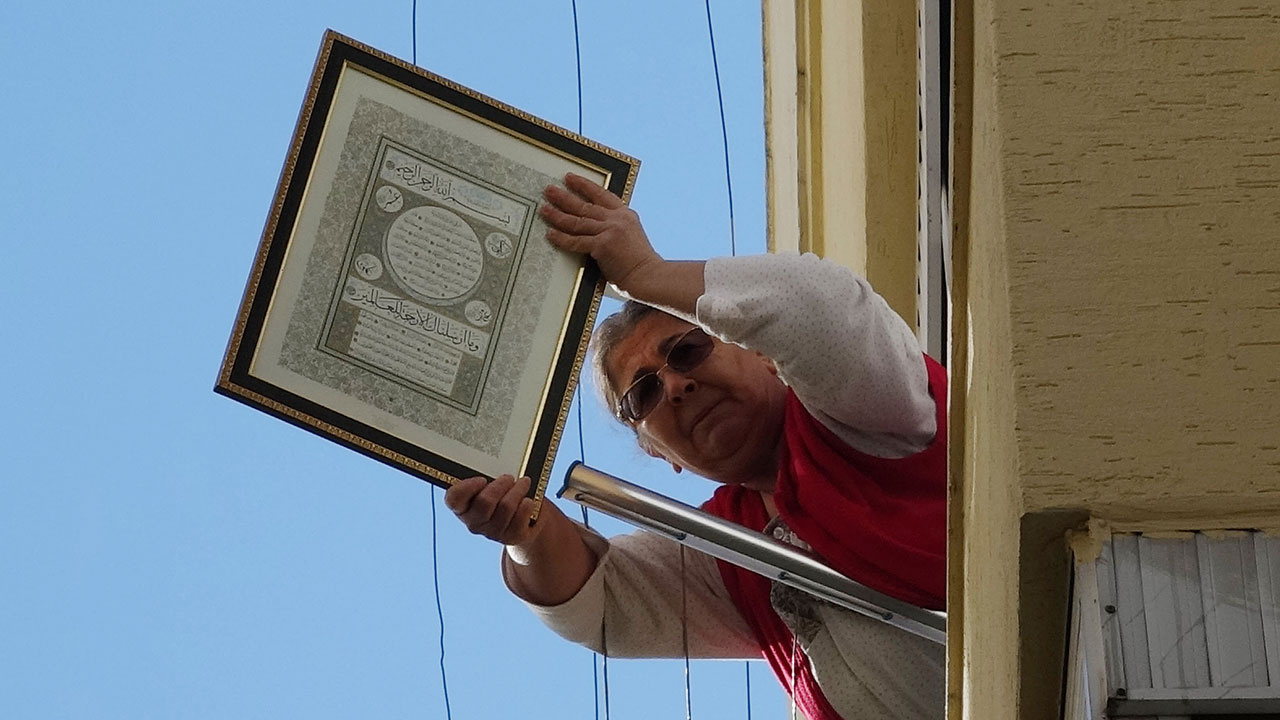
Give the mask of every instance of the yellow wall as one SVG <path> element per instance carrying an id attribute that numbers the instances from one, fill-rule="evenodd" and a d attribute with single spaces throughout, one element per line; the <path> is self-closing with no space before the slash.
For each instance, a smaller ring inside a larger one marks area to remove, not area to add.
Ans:
<path id="1" fill-rule="evenodd" d="M 764 0 L 766 78 L 766 129 L 769 194 L 769 249 L 814 252 L 842 263 L 868 278 L 894 309 L 914 326 L 916 269 L 916 16 L 914 4 L 891 0 Z"/>
<path id="2" fill-rule="evenodd" d="M 948 603 L 950 614 L 949 654 L 950 718 L 1007 718 L 1007 698 L 1018 698 L 1018 610 L 1019 522 L 1023 504 L 1018 485 L 1014 369 L 1007 246 L 1000 242 L 963 242 L 967 238 L 999 238 L 1005 234 L 1004 179 L 998 158 L 1003 154 L 998 114 L 974 113 L 971 140 L 957 159 L 972 156 L 972 174 L 966 177 L 968 190 L 956 217 L 973 207 L 972 224 L 957 233 L 953 292 L 967 301 L 954 307 L 952 374 L 952 523 L 949 552 L 951 564 L 963 569 L 951 576 Z M 991 73 L 987 38 L 975 34 L 976 77 Z M 996 103 L 993 85 L 975 82 L 971 102 L 974 107 L 987 108 Z M 978 15 L 972 25 L 988 25 L 991 18 Z"/>
<path id="3" fill-rule="evenodd" d="M 1026 12 L 1020 4 L 1004 3 L 998 70 L 1004 149 L 999 160 L 1005 181 L 1013 340 L 1018 369 L 1020 448 L 1025 495 L 1032 508 L 1085 504 L 1115 516 L 1233 512 L 1263 505 L 1280 508 L 1280 6 L 1203 0 L 1118 7 L 1111 3 Z"/>
<path id="4" fill-rule="evenodd" d="M 971 117 L 958 117 L 957 159 L 971 151 L 973 163 L 959 177 L 956 306 L 956 388 L 962 433 L 953 436 L 957 527 L 952 531 L 951 563 L 962 565 L 962 587 L 952 587 L 954 669 L 952 718 L 1032 717 L 1036 699 L 1018 697 L 1019 676 L 1037 670 L 1018 663 L 1016 640 L 1052 635 L 1061 618 L 1015 618 L 1041 588 L 1019 575 L 1018 527 L 1029 517 L 1053 509 L 1079 509 L 1129 528 L 1276 526 L 1280 517 L 1280 5 L 1211 0 L 1065 3 L 976 0 L 957 4 L 958 27 L 972 27 L 971 52 L 957 71 L 959 85 L 972 81 Z"/>
<path id="5" fill-rule="evenodd" d="M 1093 515 L 1122 529 L 1280 526 L 1280 5 L 1232 0 L 1147 0 L 1143 2 L 1024 3 L 1011 0 L 956 0 L 955 13 L 954 243 L 949 635 L 951 718 L 1051 717 L 1064 619 L 1051 610 L 1062 590 L 1040 566 L 1062 525 Z M 898 51 L 913 47 L 914 4 L 820 0 L 766 0 L 771 246 L 825 251 L 867 274 L 909 320 L 911 278 L 902 270 L 914 262 L 914 210 L 882 226 L 870 215 L 914 199 L 914 104 L 898 93 L 914 91 L 914 50 L 906 65 Z M 910 182 L 899 178 L 901 152 L 873 159 L 877 147 L 910 147 Z"/>

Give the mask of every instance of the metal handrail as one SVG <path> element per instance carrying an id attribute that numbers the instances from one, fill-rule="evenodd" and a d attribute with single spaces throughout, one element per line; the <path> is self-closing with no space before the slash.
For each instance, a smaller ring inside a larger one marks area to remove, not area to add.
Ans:
<path id="1" fill-rule="evenodd" d="M 566 473 L 564 484 L 557 495 L 602 512 L 722 560 L 796 588 L 837 605 L 889 624 L 940 644 L 945 644 L 946 618 L 944 613 L 926 610 L 896 599 L 851 580 L 812 556 L 767 536 L 595 469 L 576 461 Z"/>

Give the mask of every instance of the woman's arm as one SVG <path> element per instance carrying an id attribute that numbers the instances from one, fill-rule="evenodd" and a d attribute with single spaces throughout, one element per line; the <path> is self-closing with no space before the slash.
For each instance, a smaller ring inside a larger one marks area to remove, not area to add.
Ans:
<path id="1" fill-rule="evenodd" d="M 554 186 L 547 187 L 544 194 L 548 202 L 540 208 L 540 213 L 549 226 L 547 237 L 555 246 L 567 251 L 591 255 L 600 267 L 605 278 L 626 295 L 643 303 L 661 308 L 692 321 L 698 299 L 703 293 L 703 261 L 668 261 L 654 251 L 635 211 L 625 206 L 620 199 L 604 188 L 575 174 L 568 174 L 565 179 L 567 189 Z"/>
<path id="2" fill-rule="evenodd" d="M 761 352 L 775 361 L 781 377 L 793 388 L 803 403 L 830 427 L 830 419 L 868 437 L 853 446 L 873 454 L 906 455 L 926 447 L 936 431 L 936 405 L 929 394 L 927 372 L 919 344 L 909 327 L 865 281 L 846 268 L 813 255 L 773 254 L 708 260 L 705 270 L 705 293 L 697 303 L 698 320 L 721 338 Z"/>
<path id="3" fill-rule="evenodd" d="M 605 540 L 594 532 L 574 523 L 586 542 L 600 558 L 597 567 L 576 596 L 563 603 L 549 606 L 526 602 L 543 623 L 564 638 L 613 657 L 682 657 L 685 652 L 684 640 L 687 635 L 690 658 L 752 659 L 761 656 L 758 644 L 728 596 L 714 559 L 700 552 L 683 549 L 678 544 L 648 532 L 638 532 Z M 503 559 L 504 577 L 511 586 L 511 561 Z"/>
<path id="4" fill-rule="evenodd" d="M 445 503 L 471 531 L 504 544 L 502 574 L 509 589 L 528 604 L 546 625 L 567 639 L 614 656 L 639 657 L 676 657 L 683 656 L 686 620 L 689 656 L 712 658 L 755 658 L 759 653 L 754 639 L 730 600 L 712 558 L 646 532 L 618 537 L 612 543 L 567 518 L 553 503 L 546 502 L 536 524 L 527 524 L 533 505 L 527 497 L 528 479 L 503 475 L 491 482 L 476 477 L 457 483 L 445 493 Z"/>
<path id="5" fill-rule="evenodd" d="M 809 255 L 767 255 L 684 262 L 666 261 L 653 250 L 635 212 L 602 187 L 570 173 L 565 188 L 548 187 L 544 193 L 548 202 L 539 210 L 549 226 L 547 238 L 560 249 L 592 255 L 609 281 L 632 297 L 704 325 L 722 338 L 760 352 L 776 361 L 781 375 L 815 416 L 857 450 L 885 457 L 900 457 L 916 453 L 930 443 L 936 431 L 935 401 L 930 395 L 923 356 L 911 330 L 863 280 L 841 265 Z"/>
<path id="6" fill-rule="evenodd" d="M 537 521 L 531 526 L 532 500 L 528 498 L 529 479 L 503 475 L 489 483 L 482 477 L 471 478 L 455 484 L 446 491 L 444 499 L 446 506 L 457 515 L 470 531 L 503 544 L 512 566 L 507 576 L 512 591 L 526 601 L 549 605 L 561 603 L 576 595 L 596 568 L 597 556 L 586 544 L 572 522 L 551 502 L 545 503 Z"/>

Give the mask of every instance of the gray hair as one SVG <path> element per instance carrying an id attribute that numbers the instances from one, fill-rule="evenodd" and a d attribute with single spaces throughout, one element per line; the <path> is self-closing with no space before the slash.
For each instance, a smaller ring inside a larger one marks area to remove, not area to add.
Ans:
<path id="1" fill-rule="evenodd" d="M 608 364 L 618 344 L 631 335 L 640 320 L 655 313 L 667 314 L 663 310 L 632 300 L 627 300 L 619 311 L 607 317 L 596 327 L 591 340 L 591 362 L 593 375 L 601 400 L 615 418 L 619 417 L 619 396 L 608 373 Z"/>

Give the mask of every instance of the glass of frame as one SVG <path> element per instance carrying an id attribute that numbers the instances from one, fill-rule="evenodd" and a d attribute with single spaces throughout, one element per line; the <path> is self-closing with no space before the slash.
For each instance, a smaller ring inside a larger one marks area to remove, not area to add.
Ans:
<path id="1" fill-rule="evenodd" d="M 567 171 L 590 178 L 627 200 L 638 170 L 638 161 L 329 30 L 325 36 L 215 390 L 443 487 L 467 477 L 519 473 L 533 479 L 530 495 L 540 505 L 604 285 L 593 262 L 550 246 L 538 211 L 544 186 L 561 183 Z"/>

